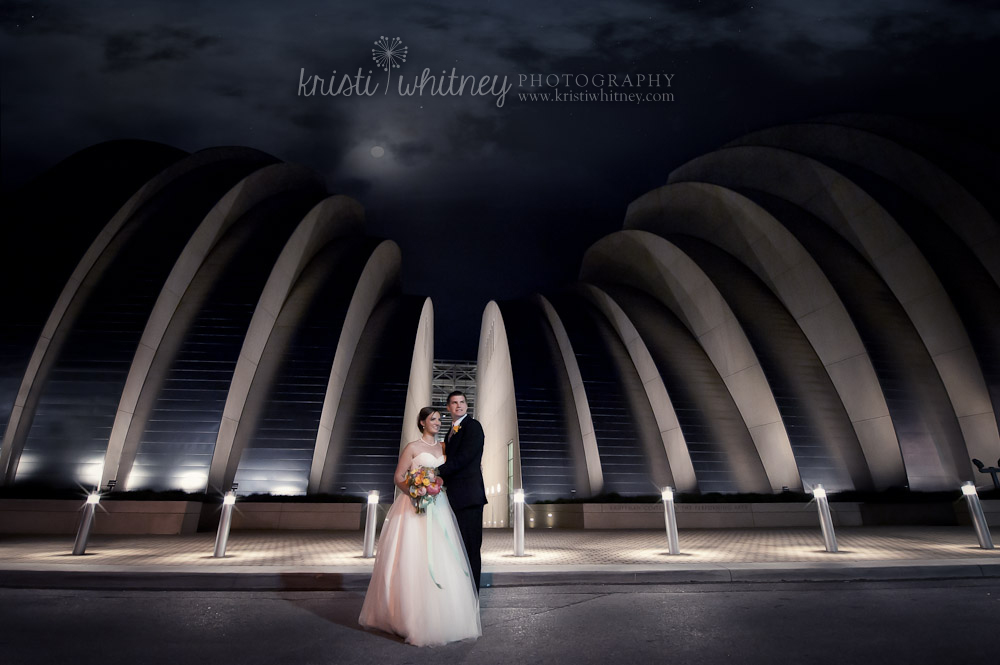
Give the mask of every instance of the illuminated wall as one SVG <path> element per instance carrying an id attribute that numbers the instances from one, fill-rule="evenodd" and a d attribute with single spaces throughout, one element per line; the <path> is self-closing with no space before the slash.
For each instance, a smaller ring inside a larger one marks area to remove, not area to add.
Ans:
<path id="1" fill-rule="evenodd" d="M 400 251 L 393 242 L 364 235 L 362 207 L 344 196 L 330 196 L 315 174 L 248 148 L 211 149 L 188 155 L 163 146 L 128 142 L 93 147 L 58 166 L 20 194 L 9 209 L 22 223 L 37 209 L 50 236 L 79 205 L 86 232 L 75 228 L 57 258 L 35 268 L 60 275 L 62 286 L 39 285 L 34 310 L 25 303 L 4 351 L 5 429 L 0 465 L 5 485 L 28 483 L 50 487 L 103 486 L 115 479 L 116 488 L 199 491 L 240 485 L 240 493 L 365 493 L 374 486 L 389 492 L 411 398 L 429 399 L 433 330 L 424 298 L 400 294 Z M 94 173 L 117 173 L 133 190 L 92 177 Z M 53 206 L 65 190 L 79 198 Z"/>

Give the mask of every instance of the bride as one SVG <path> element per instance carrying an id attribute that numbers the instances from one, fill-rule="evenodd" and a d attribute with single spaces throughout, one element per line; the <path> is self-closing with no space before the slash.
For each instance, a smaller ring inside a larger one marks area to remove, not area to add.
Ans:
<path id="1" fill-rule="evenodd" d="M 389 511 L 379 541 L 372 575 L 359 619 L 362 626 L 400 635 L 408 643 L 419 646 L 437 645 L 481 636 L 479 602 L 462 539 L 444 488 L 426 507 L 425 513 L 418 513 L 410 496 L 406 478 L 408 471 L 415 471 L 422 467 L 439 467 L 445 460 L 443 446 L 435 440 L 441 425 L 441 414 L 433 407 L 424 407 L 418 414 L 418 426 L 422 434 L 421 438 L 406 445 L 401 454 L 394 476 L 395 485 L 401 490 Z"/>

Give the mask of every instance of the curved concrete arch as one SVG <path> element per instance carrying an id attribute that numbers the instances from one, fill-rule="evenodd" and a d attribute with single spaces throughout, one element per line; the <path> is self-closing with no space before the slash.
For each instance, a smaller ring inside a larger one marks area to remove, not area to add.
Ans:
<path id="1" fill-rule="evenodd" d="M 739 144 L 772 146 L 815 157 L 842 172 L 881 203 L 912 239 L 943 285 L 966 329 L 990 394 L 994 416 L 1000 417 L 1000 252 L 1000 227 L 979 201 L 949 175 L 920 155 L 887 138 L 862 130 L 839 125 L 806 124 L 765 130 L 741 139 Z M 981 418 L 977 420 L 980 432 L 969 438 L 1000 441 L 996 420 Z M 1000 446 L 989 453 L 981 453 L 992 459 L 1000 455 Z"/>
<path id="2" fill-rule="evenodd" d="M 774 147 L 821 158 L 827 157 L 857 165 L 893 183 L 934 212 L 943 223 L 944 228 L 953 231 L 988 272 L 996 283 L 1000 284 L 1000 227 L 987 210 L 961 183 L 920 154 L 890 139 L 868 131 L 838 124 L 804 123 L 766 129 L 750 134 L 730 143 L 726 147 L 749 146 Z"/>
<path id="3" fill-rule="evenodd" d="M 104 226 L 134 193 L 167 167 L 190 155 L 186 151 L 150 141 L 126 139 L 108 141 L 85 148 L 64 159 L 8 195 L 3 195 L 3 220 L 5 239 L 0 251 L 0 283 L 13 285 L 5 291 L 5 312 L 0 321 L 0 335 L 5 360 L 0 376 L 0 442 L 3 436 L 30 359 L 53 307 L 78 262 Z M 27 275 L 30 280 L 30 288 L 13 287 Z M 0 467 L 0 486 L 4 478 L 4 467 Z M 54 231 L 59 239 L 53 242 Z"/>
<path id="4" fill-rule="evenodd" d="M 599 285 L 631 321 L 649 352 L 674 405 L 697 481 L 696 492 L 771 492 L 772 488 L 750 432 L 729 388 L 719 374 L 705 350 L 681 320 L 665 305 L 646 293 L 631 287 L 607 283 Z"/>
<path id="5" fill-rule="evenodd" d="M 914 243 L 878 202 L 843 175 L 815 160 L 787 150 L 762 147 L 736 147 L 723 149 L 692 161 L 674 171 L 669 178 L 670 184 L 688 181 L 708 182 L 730 188 L 757 190 L 792 203 L 824 222 L 852 245 L 879 274 L 908 315 L 931 356 L 945 387 L 962 431 L 965 451 L 958 451 L 963 442 L 946 441 L 942 444 L 954 467 L 955 477 L 934 479 L 927 482 L 953 484 L 961 479 L 971 478 L 974 471 L 969 458 L 992 453 L 1000 444 L 991 433 L 989 424 L 995 417 L 985 381 L 966 330 L 940 281 Z"/>
<path id="6" fill-rule="evenodd" d="M 684 235 L 671 235 L 666 239 L 686 254 L 713 282 L 732 311 L 751 344 L 773 394 L 788 436 L 804 487 L 809 488 L 819 484 L 835 490 L 873 490 L 873 485 L 867 463 L 845 408 L 819 357 L 793 318 L 769 288 L 750 270 L 736 259 L 711 243 Z"/>
<path id="7" fill-rule="evenodd" d="M 500 492 L 489 494 L 491 514 L 506 521 L 507 507 L 504 499 L 517 489 L 523 489 L 518 430 L 518 416 L 516 406 L 512 364 L 506 329 L 500 308 L 495 301 L 490 301 L 483 311 L 477 357 L 476 390 L 476 417 L 484 427 L 485 443 L 483 459 L 483 477 L 487 487 L 499 486 Z M 493 506 L 494 501 L 504 505 Z M 508 469 L 508 453 L 511 457 Z"/>
<path id="8" fill-rule="evenodd" d="M 362 236 L 350 236 L 337 239 L 323 247 L 303 270 L 283 304 L 267 340 L 251 384 L 223 478 L 223 488 L 238 482 L 241 492 L 254 493 L 305 494 L 309 493 L 309 474 L 330 372 L 348 309 L 362 271 L 380 241 Z M 344 419 L 334 432 L 349 432 L 348 419 Z M 364 362 L 371 357 L 355 356 L 355 362 Z M 301 363 L 308 363 L 312 370 L 304 369 Z"/>
<path id="9" fill-rule="evenodd" d="M 122 394 L 106 452 L 101 480 L 101 487 L 117 477 L 120 468 L 128 478 L 143 423 L 133 424 L 133 417 L 143 389 L 151 383 L 156 388 L 161 383 L 151 379 L 150 372 L 169 326 L 196 274 L 224 235 L 232 225 L 256 205 L 277 194 L 311 185 L 319 189 L 323 184 L 312 172 L 302 167 L 282 163 L 264 167 L 241 180 L 215 205 L 192 235 L 176 262 L 164 285 L 149 317 L 138 346 Z M 132 444 L 126 449 L 126 440 Z"/>
<path id="10" fill-rule="evenodd" d="M 672 234 L 683 234 L 710 242 L 735 257 L 756 274 L 781 301 L 819 357 L 849 417 L 863 451 L 875 486 L 882 489 L 906 484 L 906 473 L 890 412 L 870 358 L 845 306 L 819 265 L 793 234 L 766 210 L 737 192 L 713 184 L 693 182 L 667 185 L 649 192 L 629 205 L 624 228 L 643 230 L 668 238 Z"/>
<path id="11" fill-rule="evenodd" d="M 586 253 L 581 270 L 581 280 L 596 283 L 606 282 L 623 284 L 647 292 L 674 312 L 688 328 L 705 351 L 728 388 L 747 426 L 773 489 L 801 488 L 801 481 L 788 436 L 773 394 L 753 349 L 735 316 L 719 291 L 699 266 L 673 244 L 653 234 L 643 231 L 626 230 L 609 235 L 594 244 Z"/>
<path id="12" fill-rule="evenodd" d="M 56 301 L 37 342 L 19 388 L 0 450 L 0 482 L 11 483 L 16 475 L 18 460 L 32 422 L 39 397 L 39 390 L 83 305 L 114 256 L 121 250 L 120 233 L 141 209 L 172 183 L 200 169 L 228 161 L 241 160 L 250 162 L 273 163 L 277 159 L 258 151 L 245 148 L 214 148 L 195 153 L 171 165 L 142 186 L 115 214 L 94 240 L 78 263 Z"/>
<path id="13" fill-rule="evenodd" d="M 627 349 L 603 312 L 594 306 L 581 290 L 581 283 L 546 296 L 558 313 L 572 345 L 585 386 L 604 477 L 604 493 L 614 492 L 624 495 L 642 495 L 668 487 L 676 487 L 660 432 L 641 378 Z"/>
<path id="14" fill-rule="evenodd" d="M 537 299 L 532 296 L 498 302 L 507 336 L 512 343 L 509 347 L 518 423 L 518 436 L 522 481 L 533 499 L 555 499 L 570 496 L 579 490 L 586 491 L 588 483 L 586 461 L 583 457 L 582 435 L 568 375 L 562 362 L 558 343 Z"/>
<path id="15" fill-rule="evenodd" d="M 557 312 L 550 302 L 543 295 L 537 295 L 536 298 L 554 334 L 569 382 L 582 439 L 582 457 L 586 466 L 588 486 L 582 495 L 595 495 L 602 493 L 604 482 L 596 437 L 582 376 L 568 335 Z"/>
<path id="16" fill-rule="evenodd" d="M 352 360 L 366 323 L 377 304 L 391 288 L 398 285 L 401 263 L 401 253 L 394 241 L 386 240 L 379 244 L 372 253 L 357 283 L 340 335 L 325 394 L 309 476 L 308 493 L 318 492 L 329 451 L 336 417 Z"/>
<path id="17" fill-rule="evenodd" d="M 870 357 L 887 403 L 899 443 L 910 487 L 917 489 L 940 489 L 952 487 L 958 474 L 956 461 L 964 450 L 961 431 L 940 375 L 915 326 L 878 273 L 848 242 L 822 222 L 800 208 L 779 198 L 758 192 L 747 192 L 748 196 L 767 209 L 789 229 L 818 262 L 845 305 Z"/>
<path id="18" fill-rule="evenodd" d="M 641 381 L 660 434 L 661 442 L 668 461 L 675 489 L 682 492 L 697 491 L 698 483 L 685 438 L 668 392 L 648 348 L 629 317 L 609 294 L 594 285 L 581 284 L 580 291 L 605 317 L 622 342 Z"/>
<path id="19" fill-rule="evenodd" d="M 1000 172 L 1000 152 L 971 137 L 968 133 L 938 124 L 930 124 L 907 117 L 871 114 L 844 113 L 816 118 L 815 122 L 848 126 L 882 136 L 926 157 L 956 180 L 986 208 L 995 223 L 1000 223 L 1000 194 L 996 186 L 997 176 Z"/>
<path id="20" fill-rule="evenodd" d="M 335 239 L 362 231 L 364 216 L 362 206 L 352 199 L 337 195 L 323 200 L 308 213 L 292 235 L 272 269 L 254 312 L 233 377 L 223 414 L 210 468 L 208 487 L 222 490 L 233 451 L 236 436 L 261 359 L 282 307 L 301 273 L 322 248 Z"/>
<path id="21" fill-rule="evenodd" d="M 434 345 L 434 310 L 432 300 L 428 297 L 424 301 L 417 327 L 412 356 L 407 394 L 404 411 L 400 447 L 400 453 L 405 445 L 420 438 L 421 434 L 417 424 L 417 419 L 420 409 L 432 404 L 432 392 Z"/>
<path id="22" fill-rule="evenodd" d="M 397 490 L 392 481 L 403 437 L 418 431 L 416 420 L 418 409 L 428 403 L 417 401 L 417 395 L 431 390 L 431 347 L 426 345 L 426 327 L 421 324 L 433 310 L 428 307 L 429 299 L 422 296 L 407 296 L 393 291 L 380 301 L 369 318 L 356 348 L 338 407 L 327 458 L 318 491 L 322 494 L 341 492 L 364 494 L 372 489 L 380 491 L 384 500 L 390 500 Z M 307 488 L 308 470 L 320 414 L 318 408 L 314 414 L 315 420 L 301 486 Z M 241 460 L 238 477 L 248 477 L 255 462 L 246 452 Z M 332 351 L 323 376 L 323 389 L 334 359 Z M 266 432 L 266 414 L 257 430 L 258 436 Z M 322 390 L 316 400 L 321 406 L 324 397 Z M 253 446 L 259 455 L 260 443 L 255 440 Z"/>

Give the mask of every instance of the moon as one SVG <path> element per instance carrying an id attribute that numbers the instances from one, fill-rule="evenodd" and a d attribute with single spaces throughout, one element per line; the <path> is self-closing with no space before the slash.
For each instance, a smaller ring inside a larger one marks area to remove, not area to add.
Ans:
<path id="1" fill-rule="evenodd" d="M 384 147 L 379 146 L 375 146 L 371 148 L 370 153 L 374 158 L 381 158 L 385 153 Z"/>

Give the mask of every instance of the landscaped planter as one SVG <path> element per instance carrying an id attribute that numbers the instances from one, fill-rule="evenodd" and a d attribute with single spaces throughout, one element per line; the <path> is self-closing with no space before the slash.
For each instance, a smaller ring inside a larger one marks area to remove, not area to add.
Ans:
<path id="1" fill-rule="evenodd" d="M 995 527 L 1000 525 L 1000 500 L 982 500 L 981 503 L 985 518 L 988 524 Z M 971 525 L 972 521 L 965 499 L 956 502 L 954 507 L 958 525 Z"/>
<path id="2" fill-rule="evenodd" d="M 237 501 L 233 515 L 233 529 L 294 530 L 356 530 L 364 528 L 364 510 L 368 504 L 363 503 L 245 502 Z M 379 517 L 384 517 L 386 506 Z"/>
<path id="3" fill-rule="evenodd" d="M 958 524 L 956 505 L 951 503 L 868 503 L 862 505 L 861 511 L 864 524 L 869 525 L 912 525 L 935 526 L 952 526 Z M 965 510 L 964 506 L 957 506 Z"/>
<path id="4" fill-rule="evenodd" d="M 525 511 L 525 524 L 527 528 L 625 529 L 664 529 L 664 508 L 662 503 L 604 503 L 600 504 L 529 504 Z M 675 505 L 678 528 L 735 528 L 820 526 L 815 504 L 795 503 L 682 503 Z M 831 503 L 831 510 L 836 526 L 860 526 L 862 522 L 859 503 Z"/>
<path id="5" fill-rule="evenodd" d="M 233 517 L 233 530 L 359 530 L 364 528 L 365 503 L 255 502 L 237 502 Z M 816 505 L 796 502 L 772 503 L 679 503 L 675 505 L 679 529 L 819 527 Z M 525 506 L 525 528 L 614 529 L 664 529 L 663 503 L 573 503 L 569 504 L 530 504 Z M 195 501 L 154 501 L 104 500 L 97 509 L 93 534 L 174 534 L 195 532 L 203 503 Z M 834 502 L 829 505 L 836 526 L 911 525 L 967 525 L 971 523 L 964 499 L 953 502 L 909 503 L 869 503 Z M 0 534 L 76 534 L 84 501 L 76 500 L 0 499 Z M 1000 525 L 1000 500 L 985 500 L 982 504 L 988 523 L 994 526 Z M 221 503 L 216 507 L 205 504 L 212 530 L 218 523 L 214 513 L 222 508 Z M 389 504 L 379 505 L 377 524 L 381 526 Z"/>
<path id="6" fill-rule="evenodd" d="M 364 527 L 364 503 L 253 502 L 237 502 L 233 515 L 232 530 L 358 530 Z M 213 507 L 198 501 L 103 500 L 97 508 L 92 534 L 175 534 L 196 532 L 203 504 L 208 511 L 221 512 L 221 502 Z M 0 504 L 0 533 L 17 534 L 76 534 L 85 500 L 1 499 Z M 218 523 L 218 516 L 211 519 L 213 531 Z M 387 507 L 379 512 L 383 518 Z"/>
<path id="7" fill-rule="evenodd" d="M 158 534 L 165 535 L 195 532 L 202 503 L 193 501 L 102 501 L 96 510 L 92 534 Z M 1 499 L 0 504 L 0 533 L 35 534 L 76 534 L 85 500 Z"/>

